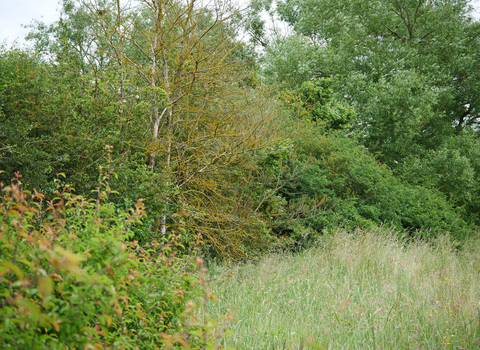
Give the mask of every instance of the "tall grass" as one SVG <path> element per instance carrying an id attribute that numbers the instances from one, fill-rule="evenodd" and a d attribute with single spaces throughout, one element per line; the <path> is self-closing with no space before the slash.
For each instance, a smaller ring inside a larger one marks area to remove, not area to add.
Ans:
<path id="1" fill-rule="evenodd" d="M 441 237 L 431 243 L 417 242 L 407 244 L 394 233 L 379 229 L 378 232 L 348 234 L 343 232 L 320 239 L 317 247 L 299 254 L 272 254 L 255 263 L 231 266 L 219 264 L 209 267 L 213 276 L 233 275 L 233 277 L 215 279 L 213 285 L 216 302 L 210 304 L 209 311 L 212 316 L 221 316 L 231 310 L 233 314 L 230 330 L 234 332 L 225 338 L 224 346 L 239 349 L 301 349 L 308 339 L 329 349 L 480 349 L 479 309 L 480 293 L 480 239 L 469 241 L 461 252 L 456 252 L 448 237 Z"/>

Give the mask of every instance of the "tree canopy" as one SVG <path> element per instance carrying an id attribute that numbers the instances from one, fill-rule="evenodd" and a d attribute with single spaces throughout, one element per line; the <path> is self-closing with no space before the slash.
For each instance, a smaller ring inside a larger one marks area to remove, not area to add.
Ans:
<path id="1" fill-rule="evenodd" d="M 148 215 L 135 237 L 145 243 L 162 236 L 179 221 L 176 212 L 185 212 L 185 243 L 201 232 L 208 254 L 239 259 L 254 255 L 271 245 L 303 246 L 319 235 L 341 226 L 352 228 L 386 224 L 412 233 L 416 230 L 449 231 L 457 237 L 465 237 L 478 224 L 480 159 L 478 155 L 479 89 L 479 23 L 472 18 L 468 1 L 398 1 L 314 0 L 256 1 L 243 11 L 228 3 L 146 0 L 136 2 L 63 0 L 59 20 L 51 24 L 33 21 L 28 38 L 34 49 L 2 48 L 0 59 L 0 92 L 2 181 L 7 184 L 14 171 L 24 175 L 24 185 L 53 197 L 58 184 L 71 184 L 79 194 L 87 195 L 97 188 L 98 168 L 106 159 L 105 144 L 112 146 L 111 161 L 114 171 L 112 202 L 124 209 L 144 197 Z M 261 11 L 267 11 L 276 23 L 273 27 L 264 25 Z M 280 22 L 288 31 L 277 31 Z"/>

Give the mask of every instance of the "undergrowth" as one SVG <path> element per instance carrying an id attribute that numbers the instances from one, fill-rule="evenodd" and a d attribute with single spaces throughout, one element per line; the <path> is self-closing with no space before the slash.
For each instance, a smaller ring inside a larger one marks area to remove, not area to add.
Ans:
<path id="1" fill-rule="evenodd" d="M 0 186 L 0 348 L 20 350 L 51 349 L 170 349 L 218 349 L 229 319 L 219 322 L 209 317 L 204 309 L 209 295 L 203 261 L 197 257 L 195 246 L 187 250 L 181 243 L 183 228 L 179 226 L 158 240 L 142 246 L 132 239 L 132 226 L 140 223 L 145 214 L 143 203 L 140 199 L 131 210 L 121 211 L 108 201 L 110 170 L 101 172 L 96 200 L 75 195 L 70 187 L 57 188 L 57 197 L 50 201 L 44 201 L 44 196 L 38 192 L 31 193 L 23 189 L 19 173 L 9 186 Z"/>

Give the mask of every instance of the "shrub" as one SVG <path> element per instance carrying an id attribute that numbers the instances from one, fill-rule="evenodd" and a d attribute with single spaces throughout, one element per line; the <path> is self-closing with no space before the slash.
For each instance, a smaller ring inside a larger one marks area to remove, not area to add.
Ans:
<path id="1" fill-rule="evenodd" d="M 192 273 L 202 266 L 201 259 L 194 260 L 193 255 L 181 256 L 179 250 L 186 250 L 178 242 L 182 232 L 181 226 L 160 242 L 153 242 L 147 246 L 140 246 L 137 241 L 129 241 L 132 225 L 139 222 L 145 215 L 144 205 L 140 199 L 130 211 L 121 211 L 108 202 L 109 189 L 108 180 L 104 190 L 100 182 L 96 201 L 75 195 L 70 187 L 58 188 L 56 199 L 43 203 L 44 196 L 36 192 L 30 193 L 22 189 L 19 174 L 9 187 L 2 186 L 0 209 L 0 341 L 3 348 L 18 349 L 150 349 L 180 347 L 213 346 L 219 337 L 214 335 L 223 331 L 223 326 L 199 313 L 209 297 L 202 270 L 198 278 Z"/>
<path id="2" fill-rule="evenodd" d="M 299 160 L 309 165 L 292 182 L 278 191 L 289 202 L 303 201 L 305 196 L 312 198 L 325 198 L 324 211 L 321 215 L 304 216 L 296 223 L 301 230 L 295 227 L 283 227 L 285 233 L 292 237 L 297 237 L 309 228 L 310 235 L 328 231 L 334 231 L 339 227 L 350 229 L 360 228 L 369 229 L 377 225 L 394 226 L 401 230 L 406 230 L 413 234 L 418 231 L 423 233 L 450 232 L 455 239 L 461 240 L 467 237 L 473 228 L 463 219 L 461 213 L 443 193 L 436 189 L 408 183 L 395 176 L 391 169 L 377 160 L 366 148 L 339 134 L 322 135 L 313 127 L 300 129 L 296 142 L 296 151 Z"/>

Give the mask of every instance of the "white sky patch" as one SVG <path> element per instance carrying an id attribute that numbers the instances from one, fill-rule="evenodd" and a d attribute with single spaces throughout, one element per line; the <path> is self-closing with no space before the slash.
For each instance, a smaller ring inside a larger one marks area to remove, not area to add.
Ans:
<path id="1" fill-rule="evenodd" d="M 24 38 L 30 30 L 21 26 L 26 25 L 32 22 L 33 19 L 37 19 L 47 23 L 55 22 L 60 14 L 56 11 L 60 6 L 57 0 L 0 0 L 0 43 L 5 41 L 9 44 L 11 44 L 16 40 L 21 44 L 25 43 Z"/>
<path id="2" fill-rule="evenodd" d="M 31 23 L 33 19 L 37 19 L 47 23 L 51 23 L 58 19 L 59 15 L 58 9 L 61 8 L 57 0 L 0 0 L 0 43 L 5 42 L 10 46 L 15 40 L 19 44 L 26 44 L 24 39 L 30 30 L 21 26 Z M 474 6 L 476 10 L 474 15 L 478 20 L 480 17 L 480 0 L 475 0 L 471 2 Z"/>

